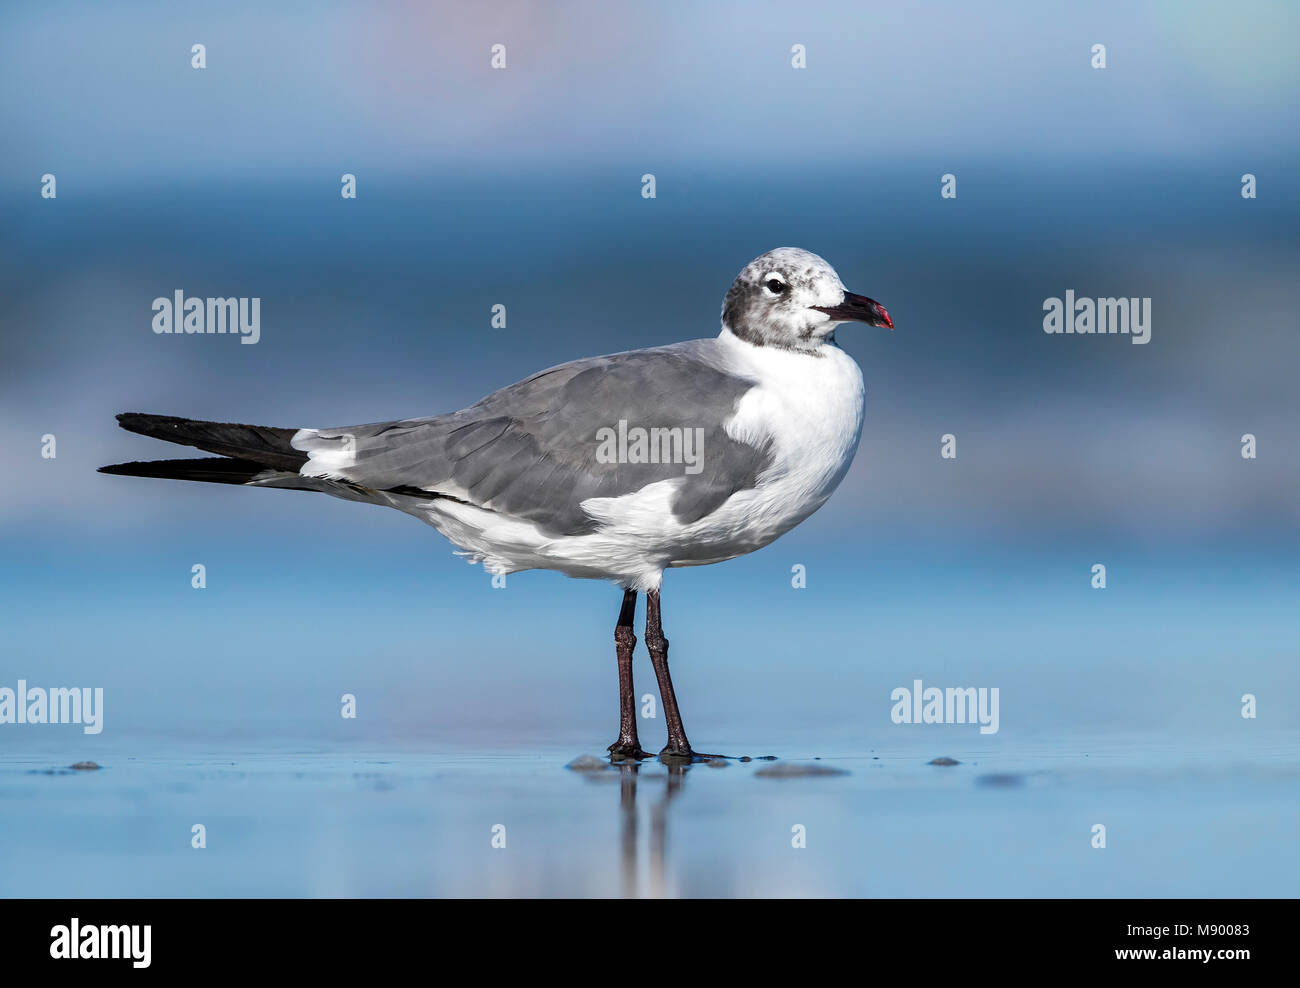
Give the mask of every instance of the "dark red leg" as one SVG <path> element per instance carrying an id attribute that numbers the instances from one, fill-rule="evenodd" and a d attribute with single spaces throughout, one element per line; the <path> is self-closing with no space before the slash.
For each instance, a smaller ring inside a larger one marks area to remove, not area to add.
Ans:
<path id="1" fill-rule="evenodd" d="M 633 652 L 637 641 L 633 628 L 637 597 L 637 591 L 629 589 L 625 592 L 615 632 L 615 639 L 619 676 L 620 704 L 620 731 L 618 740 L 608 748 L 614 759 L 638 759 L 650 757 L 640 747 L 637 734 L 636 709 L 632 670 Z"/>
<path id="2" fill-rule="evenodd" d="M 670 675 L 667 658 L 669 642 L 662 632 L 660 601 L 660 593 L 656 590 L 647 593 L 647 611 L 645 637 L 658 683 L 667 726 L 668 745 L 660 752 L 660 756 L 694 757 L 682 721 Z"/>

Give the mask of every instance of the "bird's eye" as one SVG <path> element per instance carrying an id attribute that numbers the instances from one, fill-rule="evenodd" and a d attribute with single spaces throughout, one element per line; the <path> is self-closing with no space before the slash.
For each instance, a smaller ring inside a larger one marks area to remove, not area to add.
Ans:
<path id="1" fill-rule="evenodd" d="M 778 295 L 788 291 L 788 285 L 776 278 L 770 278 L 765 283 L 765 287 L 771 292 Z"/>

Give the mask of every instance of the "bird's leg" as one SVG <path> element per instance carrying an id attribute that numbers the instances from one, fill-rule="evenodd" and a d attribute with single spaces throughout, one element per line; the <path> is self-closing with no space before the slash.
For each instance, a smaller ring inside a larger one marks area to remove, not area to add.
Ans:
<path id="1" fill-rule="evenodd" d="M 625 592 L 614 636 L 618 663 L 620 698 L 620 732 L 618 740 L 608 747 L 612 757 L 618 759 L 638 759 L 650 757 L 640 747 L 637 733 L 635 700 L 632 671 L 633 652 L 637 641 L 633 628 L 637 597 L 637 591 L 629 589 Z"/>
<path id="2" fill-rule="evenodd" d="M 663 634 L 661 623 L 660 594 L 657 589 L 647 592 L 647 609 L 645 639 L 657 678 L 667 726 L 668 744 L 659 754 L 663 755 L 693 758 L 694 754 L 685 733 L 672 683 L 667 660 L 669 642 Z"/>

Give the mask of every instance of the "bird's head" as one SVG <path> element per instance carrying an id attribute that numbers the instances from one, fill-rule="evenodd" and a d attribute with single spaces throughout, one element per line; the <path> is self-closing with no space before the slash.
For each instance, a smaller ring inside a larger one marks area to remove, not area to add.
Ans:
<path id="1" fill-rule="evenodd" d="M 813 351 L 825 342 L 833 341 L 835 328 L 843 322 L 855 321 L 892 329 L 894 324 L 885 308 L 872 299 L 847 291 L 836 272 L 824 259 L 806 250 L 786 247 L 769 251 L 749 263 L 736 278 L 725 298 L 722 315 L 723 326 L 736 336 L 754 345 Z"/>

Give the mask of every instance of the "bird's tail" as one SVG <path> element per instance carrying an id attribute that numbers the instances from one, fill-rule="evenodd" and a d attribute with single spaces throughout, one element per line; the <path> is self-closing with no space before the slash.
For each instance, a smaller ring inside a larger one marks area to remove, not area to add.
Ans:
<path id="1" fill-rule="evenodd" d="M 296 431 L 292 429 L 213 422 L 139 413 L 124 413 L 117 416 L 118 423 L 126 430 L 215 453 L 218 457 L 122 463 L 100 467 L 99 472 L 118 475 L 179 479 L 231 484 L 246 484 L 255 480 L 265 482 L 279 475 L 297 476 L 302 465 L 307 462 L 307 454 L 292 447 L 291 441 Z"/>

